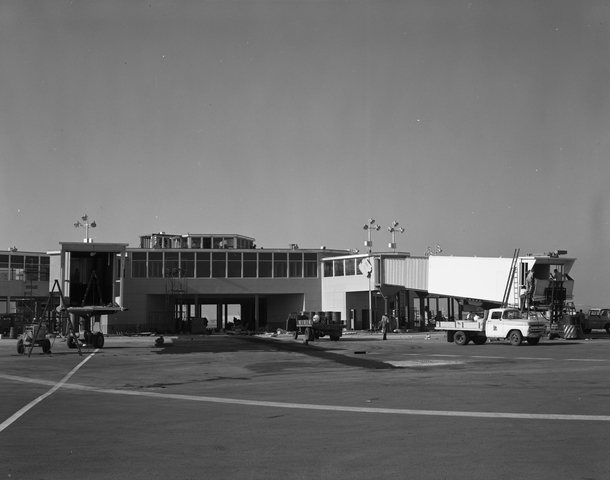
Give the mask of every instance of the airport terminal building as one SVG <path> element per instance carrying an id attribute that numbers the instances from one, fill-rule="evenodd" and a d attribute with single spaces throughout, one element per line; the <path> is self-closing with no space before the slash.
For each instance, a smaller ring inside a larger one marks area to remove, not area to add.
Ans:
<path id="1" fill-rule="evenodd" d="M 285 327 L 289 314 L 295 312 L 317 312 L 341 321 L 348 330 L 368 330 L 376 325 L 385 312 L 393 317 L 394 327 L 419 328 L 439 315 L 460 318 L 464 307 L 502 302 L 512 258 L 431 256 L 413 257 L 407 252 L 364 253 L 342 250 L 300 248 L 296 243 L 284 248 L 259 248 L 253 238 L 236 234 L 170 234 L 160 232 L 142 236 L 137 247 L 122 243 L 60 242 L 60 250 L 41 253 L 10 251 L 0 255 L 0 314 L 3 318 L 18 317 L 30 321 L 44 314 L 53 318 L 58 312 L 57 308 L 46 309 L 50 297 L 54 307 L 61 305 L 80 307 L 85 305 L 118 306 L 117 312 L 100 316 L 99 327 L 105 334 L 144 332 L 174 333 L 179 332 L 201 333 L 206 328 L 223 329 L 272 330 Z M 552 268 L 558 267 L 567 274 L 575 260 L 545 254 L 538 257 L 525 257 L 518 275 L 524 276 L 528 265 L 535 266 L 541 287 Z M 574 282 L 566 282 L 570 299 Z"/>

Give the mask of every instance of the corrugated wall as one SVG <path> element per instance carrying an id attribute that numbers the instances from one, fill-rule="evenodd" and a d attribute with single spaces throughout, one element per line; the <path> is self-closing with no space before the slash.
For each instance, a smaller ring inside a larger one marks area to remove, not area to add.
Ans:
<path id="1" fill-rule="evenodd" d="M 407 289 L 424 290 L 428 290 L 428 259 L 421 257 L 397 258 L 389 258 L 385 257 L 383 260 L 383 272 L 384 278 L 382 283 L 390 285 L 404 286 Z"/>

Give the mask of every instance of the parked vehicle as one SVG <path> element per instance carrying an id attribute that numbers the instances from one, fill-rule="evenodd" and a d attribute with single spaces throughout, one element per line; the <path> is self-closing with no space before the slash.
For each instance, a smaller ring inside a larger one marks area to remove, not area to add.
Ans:
<path id="1" fill-rule="evenodd" d="M 306 312 L 302 312 L 298 314 L 291 314 L 287 323 L 294 324 L 296 329 L 292 337 L 296 340 L 301 333 L 303 336 L 303 343 L 307 344 L 311 341 L 328 335 L 331 341 L 338 341 L 342 335 L 343 327 L 343 323 L 333 323 L 332 319 L 315 314 L 311 314 Z"/>
<path id="2" fill-rule="evenodd" d="M 603 329 L 610 334 L 610 308 L 594 308 L 589 310 L 587 315 L 585 315 L 584 323 L 583 328 L 583 332 L 588 334 L 594 329 Z"/>
<path id="3" fill-rule="evenodd" d="M 519 346 L 524 340 L 531 345 L 537 345 L 545 332 L 545 323 L 536 316 L 528 319 L 527 314 L 523 316 L 517 308 L 511 307 L 507 308 L 497 308 L 486 310 L 483 317 L 464 320 L 446 321 L 436 322 L 435 330 L 447 331 L 447 341 L 456 343 L 458 345 L 466 345 L 471 341 L 477 345 L 482 345 L 489 339 L 509 340 L 512 345 Z"/>

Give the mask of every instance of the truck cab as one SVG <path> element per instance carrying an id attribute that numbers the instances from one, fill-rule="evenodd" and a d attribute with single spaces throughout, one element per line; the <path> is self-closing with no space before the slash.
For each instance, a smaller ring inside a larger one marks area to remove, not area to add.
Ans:
<path id="1" fill-rule="evenodd" d="M 509 339 L 512 344 L 518 345 L 525 339 L 528 343 L 533 345 L 537 344 L 544 333 L 545 328 L 544 323 L 536 319 L 532 319 L 522 316 L 519 310 L 515 308 L 500 308 L 488 310 L 485 325 L 485 337 L 490 338 Z"/>
<path id="2" fill-rule="evenodd" d="M 594 308 L 589 310 L 585 323 L 586 327 L 584 329 L 585 333 L 589 333 L 593 329 L 605 329 L 607 333 L 610 333 L 610 308 Z"/>

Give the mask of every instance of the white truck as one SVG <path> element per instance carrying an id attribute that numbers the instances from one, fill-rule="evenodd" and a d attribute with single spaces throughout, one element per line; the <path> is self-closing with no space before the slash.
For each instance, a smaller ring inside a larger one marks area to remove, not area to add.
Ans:
<path id="1" fill-rule="evenodd" d="M 507 308 L 494 308 L 485 311 L 483 318 L 470 320 L 441 321 L 436 323 L 435 330 L 447 331 L 447 342 L 454 342 L 458 345 L 466 345 L 471 341 L 477 345 L 482 345 L 489 339 L 509 340 L 512 345 L 519 346 L 525 340 L 531 345 L 537 345 L 545 333 L 545 323 L 537 318 L 528 318 L 520 313 L 519 309 L 512 307 Z"/>

